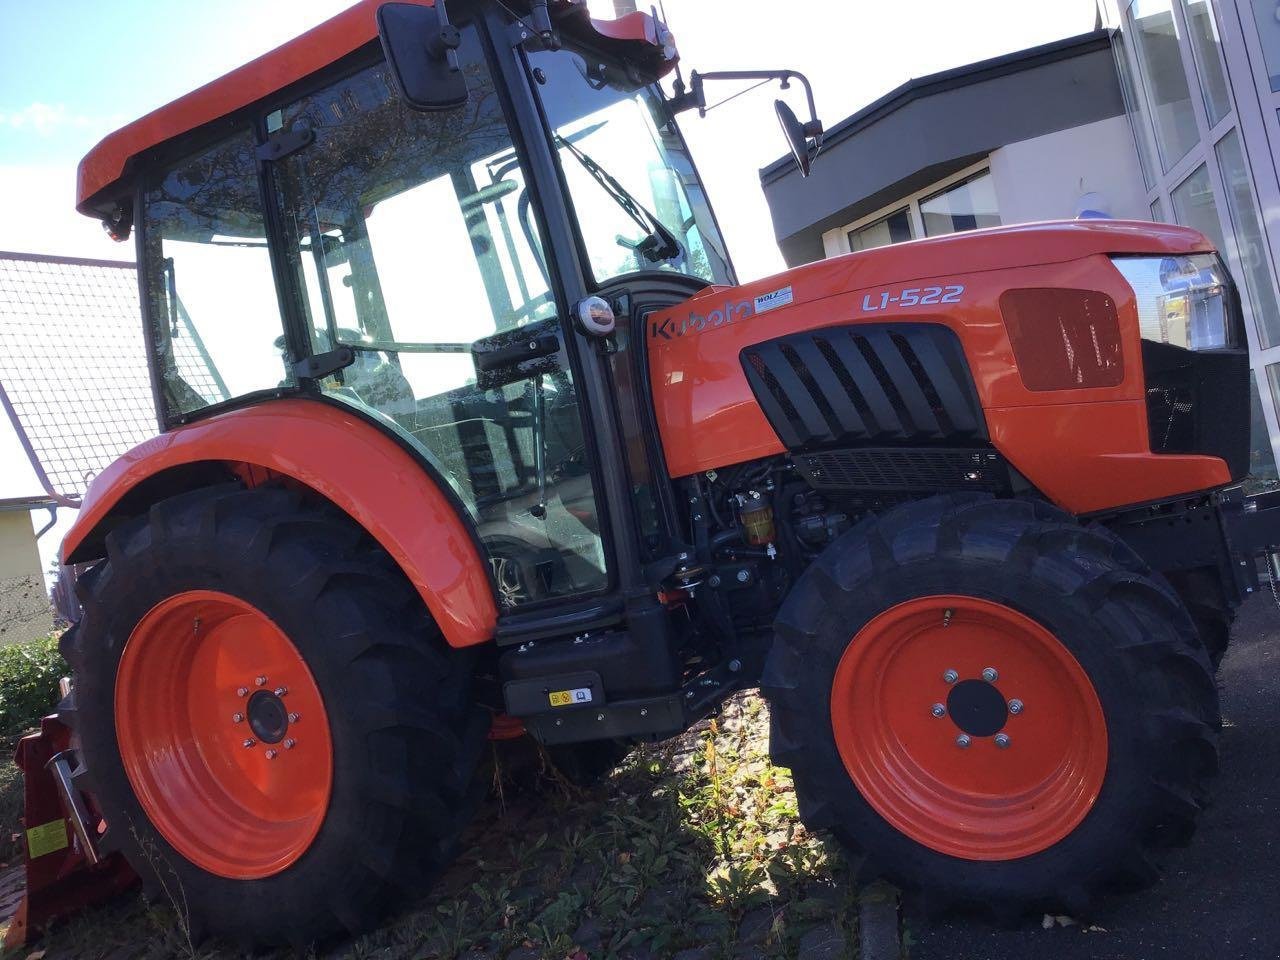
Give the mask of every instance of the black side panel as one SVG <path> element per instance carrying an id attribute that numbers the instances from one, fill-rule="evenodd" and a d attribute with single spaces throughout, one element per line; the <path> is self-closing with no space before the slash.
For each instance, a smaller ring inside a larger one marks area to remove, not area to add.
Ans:
<path id="1" fill-rule="evenodd" d="M 1241 479 L 1249 470 L 1251 410 L 1250 405 L 1248 353 L 1242 350 L 1194 351 L 1143 339 L 1142 344 L 1151 450 L 1155 453 L 1178 453 L 1217 456 L 1225 461 L 1233 479 Z"/>
<path id="2" fill-rule="evenodd" d="M 961 344 L 952 330 L 937 324 L 897 323 L 846 325 L 807 331 L 744 348 L 741 358 L 748 381 L 769 422 L 788 449 L 795 451 L 861 443 L 984 443 L 987 438 L 986 426 Z"/>

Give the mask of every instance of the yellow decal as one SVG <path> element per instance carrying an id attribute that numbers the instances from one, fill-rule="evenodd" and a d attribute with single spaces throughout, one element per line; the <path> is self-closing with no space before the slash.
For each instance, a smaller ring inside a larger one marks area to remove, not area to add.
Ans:
<path id="1" fill-rule="evenodd" d="M 577 688 L 573 689 L 550 692 L 549 698 L 551 707 L 561 707 L 591 703 L 593 698 L 590 688 Z"/>
<path id="2" fill-rule="evenodd" d="M 68 838 L 65 819 L 60 819 L 30 828 L 26 832 L 29 859 L 34 859 L 64 849 L 68 846 Z"/>

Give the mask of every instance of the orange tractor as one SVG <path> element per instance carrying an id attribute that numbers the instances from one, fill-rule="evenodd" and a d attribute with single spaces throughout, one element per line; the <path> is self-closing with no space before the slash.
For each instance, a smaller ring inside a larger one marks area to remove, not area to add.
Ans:
<path id="1" fill-rule="evenodd" d="M 1280 509 L 1242 493 L 1249 452 L 1248 358 L 1236 290 L 1209 242 L 1188 228 L 1104 221 L 1026 225 L 879 248 L 740 286 L 675 118 L 706 105 L 703 74 L 666 97 L 658 82 L 678 68 L 673 37 L 654 15 L 592 20 L 581 0 L 365 3 L 104 139 L 80 165 L 78 209 L 135 242 L 159 434 L 96 477 L 62 552 L 66 565 L 93 564 L 78 582 L 84 617 L 62 642 L 74 681 L 56 716 L 22 746 L 32 788 L 29 926 L 128 879 L 182 884 L 196 929 L 251 944 L 300 943 L 369 926 L 392 892 L 446 863 L 471 806 L 473 772 L 492 731 L 527 734 L 580 768 L 687 729 L 740 689 L 761 686 L 770 703 L 773 758 L 793 771 L 804 822 L 833 831 L 865 866 L 938 904 L 1081 912 L 1097 894 L 1154 880 L 1159 851 L 1190 836 L 1215 767 L 1219 711 L 1214 675 L 1236 606 L 1259 585 L 1256 559 L 1280 540 Z M 802 170 L 815 161 L 823 127 L 779 102 L 778 114 Z"/>

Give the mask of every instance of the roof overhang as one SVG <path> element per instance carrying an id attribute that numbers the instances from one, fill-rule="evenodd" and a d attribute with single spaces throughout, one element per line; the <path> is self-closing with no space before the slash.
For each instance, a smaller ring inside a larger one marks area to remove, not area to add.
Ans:
<path id="1" fill-rule="evenodd" d="M 777 240 L 790 266 L 823 257 L 822 233 L 854 221 L 985 158 L 992 151 L 1007 144 L 1123 114 L 1124 103 L 1111 49 L 1111 30 L 1100 30 L 909 81 L 832 127 L 810 177 L 803 180 L 789 155 L 760 170 L 760 180 L 771 210 Z"/>
<path id="2" fill-rule="evenodd" d="M 250 106 L 336 62 L 378 38 L 376 12 L 385 0 L 360 0 L 355 5 L 279 47 L 131 123 L 104 138 L 80 162 L 77 179 L 77 209 L 85 215 L 97 217 L 109 214 L 127 191 L 126 181 L 134 160 L 149 149 Z M 552 14 L 561 29 L 583 42 L 630 61 L 658 78 L 673 69 L 679 57 L 667 29 L 649 14 L 636 12 L 613 21 L 590 18 L 585 0 L 550 0 Z M 528 0 L 509 0 L 512 5 L 528 9 Z M 406 0 L 431 7 L 435 0 Z"/>

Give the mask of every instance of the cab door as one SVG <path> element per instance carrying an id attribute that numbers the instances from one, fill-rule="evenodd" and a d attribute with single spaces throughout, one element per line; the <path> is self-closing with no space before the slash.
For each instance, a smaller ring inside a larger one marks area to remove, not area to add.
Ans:
<path id="1" fill-rule="evenodd" d="M 350 346 L 356 362 L 318 382 L 324 395 L 377 419 L 433 465 L 463 503 L 490 558 L 500 605 L 505 609 L 606 591 L 610 579 L 579 395 L 565 348 L 561 311 L 538 230 L 534 201 L 474 25 L 463 24 L 460 57 L 471 92 L 465 107 L 426 114 L 405 107 L 381 59 L 334 75 L 329 82 L 273 112 L 266 119 L 267 133 L 287 144 L 307 143 L 273 165 L 272 178 L 284 228 L 286 264 L 313 356 Z"/>

